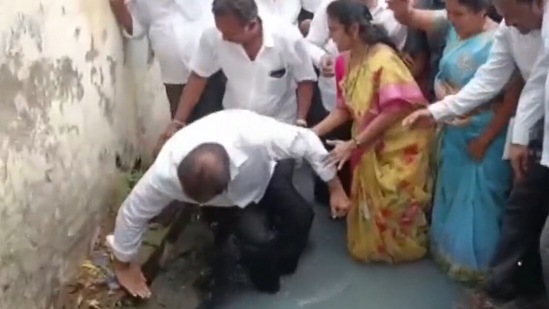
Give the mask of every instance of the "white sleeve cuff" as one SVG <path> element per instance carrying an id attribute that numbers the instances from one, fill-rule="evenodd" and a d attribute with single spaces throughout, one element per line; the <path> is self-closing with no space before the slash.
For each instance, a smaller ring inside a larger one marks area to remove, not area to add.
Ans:
<path id="1" fill-rule="evenodd" d="M 526 146 L 529 144 L 530 134 L 530 130 L 524 126 L 518 125 L 515 123 L 512 130 L 512 144 L 514 144 Z"/>
<path id="2" fill-rule="evenodd" d="M 335 166 L 329 166 L 331 167 L 316 165 L 318 166 L 314 166 L 314 169 L 319 178 L 321 178 L 324 182 L 328 182 L 335 178 L 337 174 L 337 170 Z"/>
<path id="3" fill-rule="evenodd" d="M 448 107 L 448 102 L 447 104 L 445 100 L 443 100 L 434 103 L 428 106 L 428 109 L 433 116 L 433 118 L 437 121 L 443 121 L 453 117 L 452 113 Z"/>
<path id="4" fill-rule="evenodd" d="M 129 263 L 133 260 L 137 253 L 135 252 L 130 253 L 128 252 L 123 252 L 119 250 L 114 238 L 114 235 L 111 234 L 106 236 L 106 244 L 118 261 L 125 263 Z"/>

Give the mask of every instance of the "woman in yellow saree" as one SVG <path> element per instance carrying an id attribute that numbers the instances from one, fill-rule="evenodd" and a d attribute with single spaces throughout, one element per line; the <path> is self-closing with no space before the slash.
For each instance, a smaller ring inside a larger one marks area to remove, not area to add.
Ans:
<path id="1" fill-rule="evenodd" d="M 431 129 L 404 129 L 399 122 L 414 110 L 425 105 L 426 101 L 414 79 L 395 47 L 382 30 L 371 24 L 372 17 L 367 7 L 354 1 L 336 0 L 329 5 L 327 10 L 331 35 L 339 50 L 348 50 L 336 59 L 336 77 L 339 93 L 337 108 L 313 129 L 321 137 L 347 121 L 353 121 L 352 139 L 348 141 L 333 141 L 334 148 L 330 154 L 331 163 L 341 165 L 349 159 L 353 176 L 351 195 L 353 206 L 347 218 L 347 237 L 349 253 L 358 260 L 366 262 L 377 261 L 393 263 L 417 260 L 427 253 L 427 222 L 424 213 L 431 199 L 431 183 L 429 177 L 429 156 L 433 133 Z"/>

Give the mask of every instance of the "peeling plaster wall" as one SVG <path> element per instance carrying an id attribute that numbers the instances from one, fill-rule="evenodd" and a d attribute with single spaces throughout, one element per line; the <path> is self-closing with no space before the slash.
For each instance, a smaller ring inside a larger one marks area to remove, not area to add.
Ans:
<path id="1" fill-rule="evenodd" d="M 138 156 L 147 155 L 167 120 L 168 108 L 156 65 L 150 66 L 148 62 L 147 42 L 124 42 L 110 10 L 108 0 L 54 0 L 26 1 L 0 0 L 0 240 L 0 309 L 38 309 L 51 307 L 49 297 L 54 294 L 73 266 L 74 249 L 93 229 L 116 180 L 115 156 L 119 154 L 124 162 L 131 162 Z"/>

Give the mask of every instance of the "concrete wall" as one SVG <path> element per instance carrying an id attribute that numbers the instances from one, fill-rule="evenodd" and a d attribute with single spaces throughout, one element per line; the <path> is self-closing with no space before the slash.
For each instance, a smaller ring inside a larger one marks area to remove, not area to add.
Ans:
<path id="1" fill-rule="evenodd" d="M 130 162 L 141 154 L 148 154 L 156 138 L 166 123 L 168 110 L 157 67 L 147 65 L 147 42 L 124 43 L 110 9 L 108 0 L 0 0 L 0 288 L 0 309 L 37 309 L 51 307 L 48 300 L 74 266 L 74 258 L 83 253 L 75 250 L 95 227 L 98 215 L 105 206 L 115 180 L 115 155 L 119 153 L 125 162 Z"/>

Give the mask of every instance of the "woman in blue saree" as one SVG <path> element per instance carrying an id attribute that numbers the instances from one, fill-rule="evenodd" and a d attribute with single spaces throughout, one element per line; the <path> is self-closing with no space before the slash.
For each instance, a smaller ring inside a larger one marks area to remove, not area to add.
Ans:
<path id="1" fill-rule="evenodd" d="M 508 192 L 512 184 L 512 171 L 508 162 L 502 159 L 505 147 L 507 126 L 516 106 L 522 85 L 522 80 L 513 81 L 504 94 L 461 118 L 445 124 L 439 130 L 438 155 L 431 227 L 431 251 L 434 257 L 455 280 L 473 283 L 483 279 L 500 237 L 500 226 Z M 408 26 L 418 27 L 433 35 L 446 36 L 446 46 L 439 63 L 439 69 L 435 83 L 435 92 L 438 100 L 455 93 L 471 80 L 477 70 L 488 58 L 497 26 L 487 15 L 490 2 L 485 0 L 447 0 L 446 11 L 417 11 L 412 14 L 396 7 L 395 14 L 408 14 Z"/>

